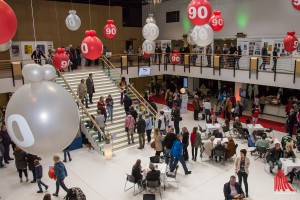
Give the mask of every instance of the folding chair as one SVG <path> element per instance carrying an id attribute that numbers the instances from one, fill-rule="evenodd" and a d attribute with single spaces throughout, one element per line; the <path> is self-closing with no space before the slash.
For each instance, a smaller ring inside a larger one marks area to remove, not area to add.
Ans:
<path id="1" fill-rule="evenodd" d="M 256 162 L 257 159 L 261 157 L 261 158 L 265 158 L 265 157 L 267 153 L 267 148 L 265 147 L 257 147 L 258 156 L 254 159 Z"/>
<path id="2" fill-rule="evenodd" d="M 134 196 L 138 194 L 143 191 L 143 189 L 137 193 L 135 193 L 135 186 L 137 183 L 135 181 L 135 177 L 126 173 L 125 173 L 127 177 L 126 178 L 125 187 L 124 188 L 124 192 L 128 191 L 129 189 L 134 188 L 134 194 L 133 192 Z M 127 182 L 133 183 L 133 186 L 126 189 Z"/>
<path id="3" fill-rule="evenodd" d="M 149 190 L 149 189 L 153 189 L 157 191 L 158 190 L 160 195 L 160 199 L 162 199 L 160 185 L 159 181 L 147 181 L 146 185 L 147 189 L 147 191 L 151 192 Z"/>
<path id="4" fill-rule="evenodd" d="M 178 185 L 179 181 L 177 178 L 177 171 L 179 167 L 178 165 L 177 165 L 174 172 L 172 172 L 174 173 L 170 172 L 166 174 L 167 180 L 165 181 L 170 182 L 176 182 L 177 184 L 177 189 L 179 189 L 179 183 Z"/>

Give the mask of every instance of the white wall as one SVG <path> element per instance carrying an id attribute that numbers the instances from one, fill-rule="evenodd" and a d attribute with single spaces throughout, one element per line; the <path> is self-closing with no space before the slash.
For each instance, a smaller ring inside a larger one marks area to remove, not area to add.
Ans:
<path id="1" fill-rule="evenodd" d="M 291 3 L 291 0 L 210 0 L 213 9 L 221 10 L 225 25 L 222 31 L 215 33 L 215 38 L 234 38 L 237 32 L 242 32 L 246 34 L 248 38 L 258 38 L 281 37 L 285 37 L 287 30 L 295 30 L 298 35 L 300 34 L 300 28 L 299 24 L 300 16 L 300 11 L 294 9 Z M 156 5 L 152 11 L 153 13 L 160 31 L 159 38 L 157 39 L 181 39 L 182 34 L 187 34 L 189 30 L 184 30 L 184 24 L 189 24 L 184 21 L 188 20 L 186 16 L 186 9 L 190 1 L 184 0 L 170 0 Z M 180 11 L 180 22 L 176 23 L 166 23 L 166 13 L 171 11 Z M 149 14 L 149 6 L 143 6 L 143 23 Z M 239 25 L 239 21 L 243 21 L 242 18 L 245 18 L 246 23 L 245 27 Z"/>

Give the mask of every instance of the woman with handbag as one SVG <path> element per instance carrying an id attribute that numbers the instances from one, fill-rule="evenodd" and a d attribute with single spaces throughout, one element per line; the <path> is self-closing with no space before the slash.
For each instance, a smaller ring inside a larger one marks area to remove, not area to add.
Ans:
<path id="1" fill-rule="evenodd" d="M 249 172 L 250 159 L 247 156 L 246 158 L 246 153 L 247 153 L 246 149 L 241 149 L 240 152 L 240 156 L 236 158 L 235 163 L 235 172 L 238 176 L 238 181 L 240 186 L 242 187 L 242 179 L 243 179 L 245 187 L 246 197 L 248 197 L 248 184 L 247 180 Z"/>
<path id="2" fill-rule="evenodd" d="M 155 149 L 156 153 L 155 154 L 156 156 L 160 156 L 161 153 L 163 149 L 162 144 L 162 138 L 159 132 L 159 130 L 160 129 L 156 128 L 154 130 L 154 140 L 151 144 L 151 147 Z"/>

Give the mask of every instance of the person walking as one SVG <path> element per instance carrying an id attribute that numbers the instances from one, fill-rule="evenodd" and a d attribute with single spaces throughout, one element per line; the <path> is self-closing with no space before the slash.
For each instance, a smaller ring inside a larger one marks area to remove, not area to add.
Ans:
<path id="1" fill-rule="evenodd" d="M 137 124 L 136 122 L 137 132 L 139 136 L 139 145 L 138 149 L 143 149 L 145 144 L 145 139 L 146 123 L 144 119 L 143 119 L 141 114 L 139 114 Z"/>
<path id="2" fill-rule="evenodd" d="M 129 109 L 132 105 L 132 101 L 130 97 L 129 97 L 125 94 L 123 101 L 124 109 L 126 113 L 129 112 Z"/>
<path id="3" fill-rule="evenodd" d="M 209 123 L 210 122 L 211 112 L 211 104 L 209 98 L 205 99 L 207 100 L 204 100 L 203 106 L 205 117 L 206 123 Z"/>
<path id="4" fill-rule="evenodd" d="M 69 162 L 73 161 L 72 160 L 70 154 L 70 146 L 69 146 L 67 147 L 63 150 L 64 155 L 64 159 L 63 162 L 67 162 L 67 155 L 69 159 Z"/>
<path id="5" fill-rule="evenodd" d="M 211 67 L 211 63 L 212 53 L 212 49 L 211 45 L 208 45 L 206 49 L 207 63 L 208 63 L 207 67 Z"/>
<path id="6" fill-rule="evenodd" d="M 171 119 L 174 123 L 175 133 L 178 134 L 180 133 L 179 122 L 181 121 L 180 112 L 177 108 L 178 107 L 173 107 L 172 110 L 171 115 Z"/>
<path id="7" fill-rule="evenodd" d="M 268 52 L 267 51 L 267 47 L 265 44 L 261 51 L 261 53 L 263 61 L 259 68 L 260 70 L 263 66 L 263 70 L 266 70 L 265 65 L 266 67 L 267 55 Z"/>
<path id="8" fill-rule="evenodd" d="M 199 97 L 196 95 L 195 95 L 193 100 L 194 114 L 194 120 L 198 121 L 199 119 L 198 115 L 199 115 L 200 110 L 200 106 Z"/>
<path id="9" fill-rule="evenodd" d="M 235 62 L 234 67 L 236 67 L 236 69 L 239 69 L 239 61 L 242 55 L 242 51 L 240 46 L 238 46 L 238 48 L 235 54 Z"/>
<path id="10" fill-rule="evenodd" d="M 128 144 L 130 144 L 130 137 L 131 135 L 131 140 L 133 144 L 134 142 L 133 134 L 135 126 L 135 121 L 130 112 L 127 112 L 127 115 L 125 119 L 125 131 L 127 132 Z"/>
<path id="11" fill-rule="evenodd" d="M 155 154 L 156 156 L 160 156 L 161 153 L 163 149 L 162 144 L 162 137 L 159 132 L 159 130 L 160 129 L 156 128 L 154 130 L 154 136 L 155 148 L 154 148 L 156 152 Z"/>
<path id="12" fill-rule="evenodd" d="M 108 117 L 111 121 L 112 123 L 113 119 L 113 108 L 114 102 L 112 97 L 111 94 L 109 94 L 105 101 L 106 102 L 106 106 L 108 113 Z"/>
<path id="13" fill-rule="evenodd" d="M 174 143 L 171 150 L 171 155 L 170 168 L 170 172 L 174 172 L 175 169 L 179 160 L 181 163 L 186 175 L 191 174 L 191 171 L 189 171 L 186 165 L 186 163 L 183 157 L 182 153 L 183 153 L 182 136 L 183 135 L 179 134 L 177 136 L 178 139 L 174 141 Z"/>
<path id="14" fill-rule="evenodd" d="M 182 133 L 183 140 L 182 138 L 183 152 L 183 156 L 185 161 L 188 161 L 189 159 L 188 149 L 187 149 L 189 145 L 189 133 L 187 128 L 185 127 L 183 127 L 182 130 L 181 135 Z"/>
<path id="15" fill-rule="evenodd" d="M 41 180 L 43 176 L 43 169 L 39 162 L 40 161 L 36 159 L 35 161 L 34 159 L 34 165 L 35 167 L 34 172 L 35 170 L 37 184 L 39 188 L 40 189 L 36 192 L 39 193 L 43 193 L 42 186 L 44 186 L 46 191 L 48 190 L 49 186 L 42 182 L 42 180 Z"/>
<path id="16" fill-rule="evenodd" d="M 273 57 L 273 68 L 272 69 L 273 71 L 276 70 L 277 65 L 277 61 L 278 57 L 277 47 L 274 47 L 274 49 L 272 53 Z"/>
<path id="17" fill-rule="evenodd" d="M 45 60 L 46 58 L 42 51 L 39 51 L 41 50 L 37 47 L 35 51 L 33 51 L 33 53 L 31 55 L 31 59 L 34 60 L 35 63 L 41 65 L 42 65 L 41 57 L 42 59 L 42 56 Z"/>
<path id="18" fill-rule="evenodd" d="M 86 80 L 87 93 L 89 94 L 89 100 L 90 104 L 93 104 L 93 99 L 92 101 L 93 95 L 93 93 L 95 93 L 93 78 L 93 74 L 91 73 L 90 73 L 88 78 Z"/>
<path id="19" fill-rule="evenodd" d="M 119 83 L 118 88 L 119 86 L 120 96 L 120 102 L 122 106 L 123 103 L 123 98 L 126 93 L 127 89 L 127 83 L 125 77 L 122 77 L 120 82 Z"/>
<path id="20" fill-rule="evenodd" d="M 87 87 L 85 83 L 85 80 L 83 79 L 80 80 L 82 81 L 78 84 L 77 91 L 77 95 L 78 97 L 81 101 L 84 106 L 84 101 L 85 103 L 85 107 L 88 108 L 89 108 L 88 106 L 87 91 Z"/>
<path id="21" fill-rule="evenodd" d="M 97 110 L 97 117 L 96 115 L 95 120 L 98 126 L 102 132 L 105 132 L 105 118 L 101 110 Z M 98 139 L 100 143 L 102 141 L 101 134 L 98 130 Z"/>
<path id="22" fill-rule="evenodd" d="M 160 111 L 160 116 L 158 120 L 158 127 L 160 131 L 161 132 L 165 134 L 166 132 L 166 117 L 164 115 L 164 111 Z"/>
<path id="23" fill-rule="evenodd" d="M 194 127 L 192 132 L 191 135 L 190 139 L 192 148 L 192 160 L 194 161 L 198 160 L 197 159 L 198 148 L 200 147 L 202 141 L 200 133 L 198 131 L 198 127 Z"/>
<path id="24" fill-rule="evenodd" d="M 250 160 L 247 156 L 246 158 L 247 150 L 245 149 L 241 149 L 240 152 L 240 156 L 236 158 L 235 163 L 235 173 L 237 174 L 238 178 L 238 182 L 241 187 L 242 187 L 242 178 L 245 186 L 246 197 L 248 197 L 248 184 L 247 180 L 249 173 Z"/>
<path id="25" fill-rule="evenodd" d="M 7 131 L 6 127 L 7 126 L 3 124 L 1 127 L 0 135 L 2 138 L 2 142 L 4 149 L 4 158 L 5 164 L 9 164 L 9 160 L 14 160 L 14 159 L 10 157 L 10 149 L 11 139 Z"/>
<path id="26" fill-rule="evenodd" d="M 152 125 L 152 121 L 148 114 L 147 113 L 145 121 L 146 122 L 146 126 L 147 140 L 149 144 L 151 140 Z"/>
<path id="27" fill-rule="evenodd" d="M 165 54 L 166 58 L 166 62 L 169 63 L 170 63 L 170 57 L 171 49 L 169 45 L 170 44 L 167 44 L 166 51 L 166 56 Z"/>
<path id="28" fill-rule="evenodd" d="M 20 182 L 21 183 L 23 182 L 22 175 L 23 172 L 26 178 L 26 182 L 30 181 L 29 180 L 28 178 L 27 167 L 27 154 L 22 150 L 18 147 L 16 147 L 14 153 L 13 153 L 15 157 L 15 162 L 17 170 L 19 174 Z"/>
<path id="29" fill-rule="evenodd" d="M 57 197 L 59 192 L 59 187 L 62 187 L 65 191 L 66 193 L 69 190 L 64 183 L 64 178 L 68 176 L 67 171 L 64 165 L 60 160 L 60 157 L 56 155 L 54 156 L 53 157 L 53 161 L 55 162 L 54 164 L 54 168 L 55 174 L 57 178 L 56 183 L 56 191 L 52 195 Z"/>
<path id="30" fill-rule="evenodd" d="M 164 151 L 165 155 L 165 162 L 168 166 L 170 158 L 170 153 L 174 142 L 177 138 L 175 133 L 174 132 L 174 128 L 169 128 L 168 132 L 166 136 L 163 141 L 163 142 L 165 149 Z"/>
<path id="31" fill-rule="evenodd" d="M 30 154 L 28 153 L 26 157 L 27 158 L 28 168 L 32 173 L 33 177 L 33 181 L 32 179 L 31 183 L 36 183 L 36 177 L 35 168 L 34 161 L 37 160 L 38 160 L 38 156 L 36 155 Z"/>

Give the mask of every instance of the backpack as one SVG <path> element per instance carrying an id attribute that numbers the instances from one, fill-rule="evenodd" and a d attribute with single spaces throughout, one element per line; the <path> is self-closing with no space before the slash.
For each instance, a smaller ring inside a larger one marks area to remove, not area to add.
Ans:
<path id="1" fill-rule="evenodd" d="M 181 157 L 182 153 L 182 145 L 180 141 L 179 140 L 175 140 L 177 141 L 174 141 L 171 151 L 171 156 L 177 158 Z"/>
<path id="2" fill-rule="evenodd" d="M 64 198 L 64 199 L 69 200 L 86 200 L 86 196 L 85 195 L 81 189 L 77 187 L 72 187 L 74 188 L 70 188 L 67 193 L 67 194 Z"/>

